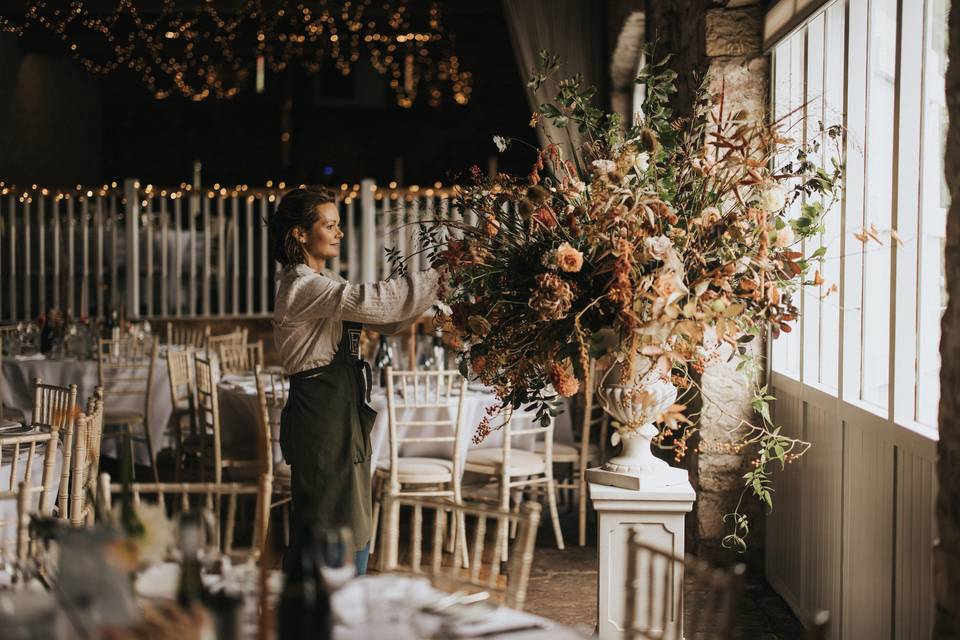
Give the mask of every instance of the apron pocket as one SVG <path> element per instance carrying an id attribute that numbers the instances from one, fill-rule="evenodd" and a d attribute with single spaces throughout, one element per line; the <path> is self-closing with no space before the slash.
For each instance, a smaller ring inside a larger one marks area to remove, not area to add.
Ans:
<path id="1" fill-rule="evenodd" d="M 354 449 L 355 454 L 354 463 L 361 463 L 369 461 L 372 453 L 371 438 L 371 433 L 377 416 L 377 412 L 365 403 L 361 403 L 355 415 L 355 423 L 353 431 Z"/>

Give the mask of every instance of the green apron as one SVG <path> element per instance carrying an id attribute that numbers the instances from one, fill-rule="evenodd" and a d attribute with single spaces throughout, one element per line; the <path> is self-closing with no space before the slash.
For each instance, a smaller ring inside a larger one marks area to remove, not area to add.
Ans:
<path id="1" fill-rule="evenodd" d="M 292 532 L 299 532 L 305 523 L 327 527 L 344 526 L 351 528 L 355 550 L 362 549 L 370 539 L 372 505 L 370 481 L 371 431 L 377 414 L 369 405 L 370 366 L 359 355 L 361 324 L 345 321 L 337 352 L 331 364 L 291 375 L 288 400 L 281 414 L 280 443 L 284 458 L 291 466 L 292 501 L 291 506 Z"/>

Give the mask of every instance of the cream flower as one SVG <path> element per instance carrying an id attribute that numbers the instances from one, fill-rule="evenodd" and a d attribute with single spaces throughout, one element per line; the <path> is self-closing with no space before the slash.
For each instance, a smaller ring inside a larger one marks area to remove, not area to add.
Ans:
<path id="1" fill-rule="evenodd" d="M 555 251 L 554 258 L 556 264 L 562 271 L 572 273 L 581 271 L 583 263 L 583 254 L 567 242 L 563 242 Z"/>
<path id="2" fill-rule="evenodd" d="M 598 173 L 603 174 L 607 174 L 616 170 L 616 164 L 614 161 L 607 159 L 600 159 L 592 161 L 592 166 L 596 169 Z"/>
<path id="3" fill-rule="evenodd" d="M 159 563 L 166 559 L 168 550 L 175 542 L 173 526 L 166 516 L 164 508 L 157 504 L 141 503 L 135 506 L 135 513 L 143 528 L 142 534 L 134 537 L 131 540 L 136 550 L 137 562 L 142 566 Z M 114 508 L 114 521 L 120 521 L 120 504 Z"/>
<path id="4" fill-rule="evenodd" d="M 634 170 L 638 173 L 641 174 L 645 173 L 649 167 L 649 153 L 645 152 L 640 152 L 634 160 L 633 165 Z"/>
<path id="5" fill-rule="evenodd" d="M 774 183 L 766 185 L 760 192 L 759 197 L 759 207 L 768 212 L 778 212 L 785 206 L 786 200 L 786 195 L 782 187 Z"/>
<path id="6" fill-rule="evenodd" d="M 777 230 L 774 242 L 774 246 L 780 248 L 785 248 L 790 246 L 795 242 L 795 237 L 792 228 L 788 225 L 781 229 Z"/>
<path id="7" fill-rule="evenodd" d="M 649 256 L 654 259 L 663 261 L 667 258 L 673 246 L 672 241 L 666 236 L 661 235 L 659 236 L 644 238 L 644 247 Z"/>

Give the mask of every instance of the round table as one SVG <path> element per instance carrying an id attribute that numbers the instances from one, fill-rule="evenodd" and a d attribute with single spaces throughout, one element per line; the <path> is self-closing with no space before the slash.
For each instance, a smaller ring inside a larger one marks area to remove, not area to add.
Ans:
<path id="1" fill-rule="evenodd" d="M 33 379 L 40 377 L 44 383 L 65 386 L 76 384 L 78 388 L 77 401 L 81 409 L 85 408 L 87 398 L 91 396 L 99 382 L 98 364 L 97 360 L 53 359 L 39 355 L 30 357 L 16 356 L 2 358 L 4 384 L 2 390 L 4 405 L 22 410 L 26 420 L 30 422 L 33 403 Z M 172 411 L 166 359 L 158 356 L 153 372 L 149 418 L 150 434 L 156 453 L 164 446 Z M 113 402 L 109 386 L 105 391 L 105 404 L 107 409 L 130 409 L 143 410 L 145 398 L 128 395 L 120 396 Z M 136 451 L 137 463 L 146 465 L 150 462 L 145 444 L 137 443 Z M 115 455 L 116 440 L 104 440 L 103 454 L 110 456 Z"/>
<path id="2" fill-rule="evenodd" d="M 221 432 L 224 451 L 237 455 L 249 455 L 251 444 L 257 443 L 258 413 L 259 409 L 254 378 L 250 376 L 225 376 L 219 385 Z M 459 449 L 462 463 L 470 447 L 500 447 L 502 443 L 502 430 L 494 430 L 478 445 L 473 444 L 473 437 L 477 426 L 486 414 L 487 408 L 498 404 L 497 396 L 489 390 L 470 389 L 464 401 L 463 422 L 460 432 Z M 386 394 L 382 387 L 372 390 L 370 406 L 378 413 L 371 434 L 372 460 L 371 473 L 375 470 L 378 462 L 389 460 L 389 427 Z M 449 458 L 453 455 L 452 443 L 405 443 L 400 452 L 404 456 L 436 457 Z M 405 415 L 401 419 L 440 420 L 456 417 L 456 395 L 447 409 L 425 409 L 405 411 L 417 411 L 417 416 Z M 554 442 L 573 443 L 573 433 L 569 408 L 554 420 Z M 417 436 L 435 436 L 448 434 L 447 427 L 418 427 Z M 528 414 L 515 414 L 512 424 L 518 429 L 525 428 L 535 416 Z M 282 461 L 282 455 L 279 449 L 278 434 L 274 433 L 274 461 Z M 514 438 L 513 447 L 529 449 L 531 445 L 523 442 L 524 437 Z M 437 411 L 447 414 L 438 416 Z"/>

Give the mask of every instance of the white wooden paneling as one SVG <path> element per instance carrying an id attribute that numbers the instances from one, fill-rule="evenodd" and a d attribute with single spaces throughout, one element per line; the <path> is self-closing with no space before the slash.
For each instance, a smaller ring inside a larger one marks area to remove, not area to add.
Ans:
<path id="1" fill-rule="evenodd" d="M 800 559 L 802 578 L 802 608 L 810 615 L 823 609 L 834 612 L 833 626 L 839 625 L 841 577 L 836 568 L 841 566 L 842 552 L 842 489 L 843 451 L 840 445 L 844 436 L 834 408 L 827 409 L 810 402 L 804 402 L 804 438 L 811 443 L 811 449 L 801 458 L 797 484 L 803 497 L 800 522 L 804 523 Z"/>
<path id="2" fill-rule="evenodd" d="M 933 605 L 932 580 L 932 549 L 935 493 L 934 484 L 934 465 L 930 458 L 916 454 L 907 447 L 897 447 L 896 508 L 896 551 L 894 578 L 897 586 L 894 607 L 894 637 L 900 640 L 926 640 L 931 637 Z"/>
<path id="3" fill-rule="evenodd" d="M 767 516 L 767 544 L 765 550 L 768 579 L 789 604 L 799 613 L 803 612 L 801 565 L 802 555 L 798 552 L 801 548 L 801 528 L 795 525 L 802 519 L 803 497 L 801 482 L 802 477 L 800 464 L 791 467 L 775 475 L 773 482 L 775 501 L 775 508 Z M 774 414 L 778 424 L 782 426 L 784 435 L 792 437 L 802 437 L 801 405 L 798 397 L 777 388 L 777 397 Z"/>
<path id="4" fill-rule="evenodd" d="M 850 639 L 869 638 L 890 638 L 892 617 L 894 516 L 894 447 L 890 441 L 874 430 L 859 424 L 846 423 L 844 427 L 843 449 L 844 469 L 843 560 L 842 637 Z"/>

